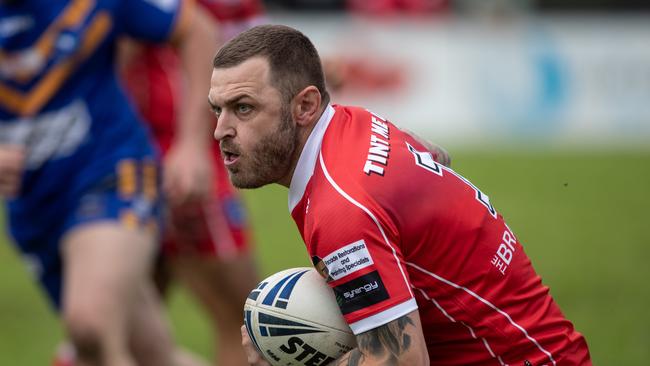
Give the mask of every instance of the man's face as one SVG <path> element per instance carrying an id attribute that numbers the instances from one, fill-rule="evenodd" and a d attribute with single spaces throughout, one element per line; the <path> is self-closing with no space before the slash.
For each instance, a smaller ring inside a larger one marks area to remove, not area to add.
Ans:
<path id="1" fill-rule="evenodd" d="M 279 182 L 289 184 L 293 158 L 297 143 L 297 130 L 290 111 L 290 105 L 284 101 L 279 91 L 270 84 L 270 68 L 265 58 L 255 57 L 233 67 L 213 69 L 209 99 L 217 118 L 217 126 L 213 135 L 220 143 L 221 152 L 232 183 L 239 188 L 257 188 L 267 184 Z"/>

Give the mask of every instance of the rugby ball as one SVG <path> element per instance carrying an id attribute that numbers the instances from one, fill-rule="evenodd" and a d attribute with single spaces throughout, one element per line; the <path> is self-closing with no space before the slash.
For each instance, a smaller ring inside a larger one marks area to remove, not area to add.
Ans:
<path id="1" fill-rule="evenodd" d="M 326 365 L 356 347 L 356 340 L 340 311 L 333 292 L 324 280 L 315 269 L 306 267 L 288 269 L 277 273 L 265 279 L 249 294 L 244 307 L 244 323 L 253 344 L 272 366 Z"/>

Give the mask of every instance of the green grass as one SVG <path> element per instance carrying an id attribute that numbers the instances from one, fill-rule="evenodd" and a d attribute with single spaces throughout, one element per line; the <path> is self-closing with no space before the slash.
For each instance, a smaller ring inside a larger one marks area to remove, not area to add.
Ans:
<path id="1" fill-rule="evenodd" d="M 566 315 L 586 337 L 596 365 L 646 365 L 650 363 L 650 287 L 647 282 L 650 276 L 650 152 L 604 152 L 596 154 L 583 152 L 508 152 L 456 151 L 452 149 L 454 168 L 489 195 L 493 204 L 504 216 L 525 247 L 537 270 Z M 0 243 L 0 365 L 46 365 L 61 333 L 57 322 L 12 249 L 4 243 Z M 287 211 L 286 189 L 275 186 L 245 193 L 256 229 L 257 253 L 262 274 L 266 275 L 288 267 L 309 265 L 307 255 Z M 192 299 L 182 291 L 176 291 L 170 303 L 170 313 L 176 338 L 187 347 L 207 356 L 211 354 L 210 331 Z"/>

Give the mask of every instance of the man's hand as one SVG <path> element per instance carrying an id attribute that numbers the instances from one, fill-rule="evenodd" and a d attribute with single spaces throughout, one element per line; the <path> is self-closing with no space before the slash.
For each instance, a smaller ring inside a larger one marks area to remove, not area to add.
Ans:
<path id="1" fill-rule="evenodd" d="M 242 325 L 241 329 L 242 341 L 242 345 L 246 353 L 248 363 L 252 366 L 271 366 L 259 353 L 253 344 L 250 338 L 244 325 Z"/>
<path id="2" fill-rule="evenodd" d="M 0 198 L 14 198 L 18 193 L 22 178 L 25 161 L 25 150 L 22 146 L 5 144 L 0 144 Z"/>
<path id="3" fill-rule="evenodd" d="M 206 93 L 209 89 L 212 69 L 211 61 L 215 47 L 220 43 L 216 33 L 218 26 L 209 15 L 195 6 L 191 14 L 191 24 L 174 37 L 177 45 L 183 70 L 184 86 L 179 104 L 181 108 L 178 116 L 174 142 L 165 159 L 163 186 L 171 205 L 179 205 L 203 199 L 209 194 L 214 183 L 213 158 L 211 148 L 214 117 L 206 106 Z"/>
<path id="4" fill-rule="evenodd" d="M 163 189 L 171 204 L 176 206 L 191 202 L 194 202 L 202 200 L 209 196 L 214 182 L 213 159 L 209 146 L 202 144 L 194 144 L 187 142 L 176 142 L 170 149 L 165 158 L 163 174 Z"/>

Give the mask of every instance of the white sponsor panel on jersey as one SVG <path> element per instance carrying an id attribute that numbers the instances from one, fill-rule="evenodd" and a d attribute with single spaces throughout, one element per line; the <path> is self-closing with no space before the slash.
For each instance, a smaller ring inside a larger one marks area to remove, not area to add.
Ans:
<path id="1" fill-rule="evenodd" d="M 328 269 L 329 273 L 333 280 L 337 280 L 345 276 L 367 267 L 374 263 L 366 245 L 364 240 L 359 240 L 334 251 L 322 259 Z"/>
<path id="2" fill-rule="evenodd" d="M 33 26 L 34 22 L 33 18 L 28 15 L 18 15 L 16 16 L 6 17 L 0 21 L 0 36 L 6 38 L 12 37 L 21 32 L 25 31 L 29 29 Z"/>
<path id="3" fill-rule="evenodd" d="M 46 160 L 64 158 L 74 153 L 86 140 L 90 130 L 91 118 L 86 105 L 83 101 L 78 100 L 58 110 L 50 111 L 37 116 L 20 118 L 12 120 L 0 121 L 0 143 L 21 145 L 27 147 L 27 153 L 25 165 L 28 170 L 38 169 Z"/>
<path id="4" fill-rule="evenodd" d="M 173 10 L 177 8 L 179 0 L 144 0 L 147 2 L 155 6 L 164 11 L 169 13 L 173 11 Z"/>

